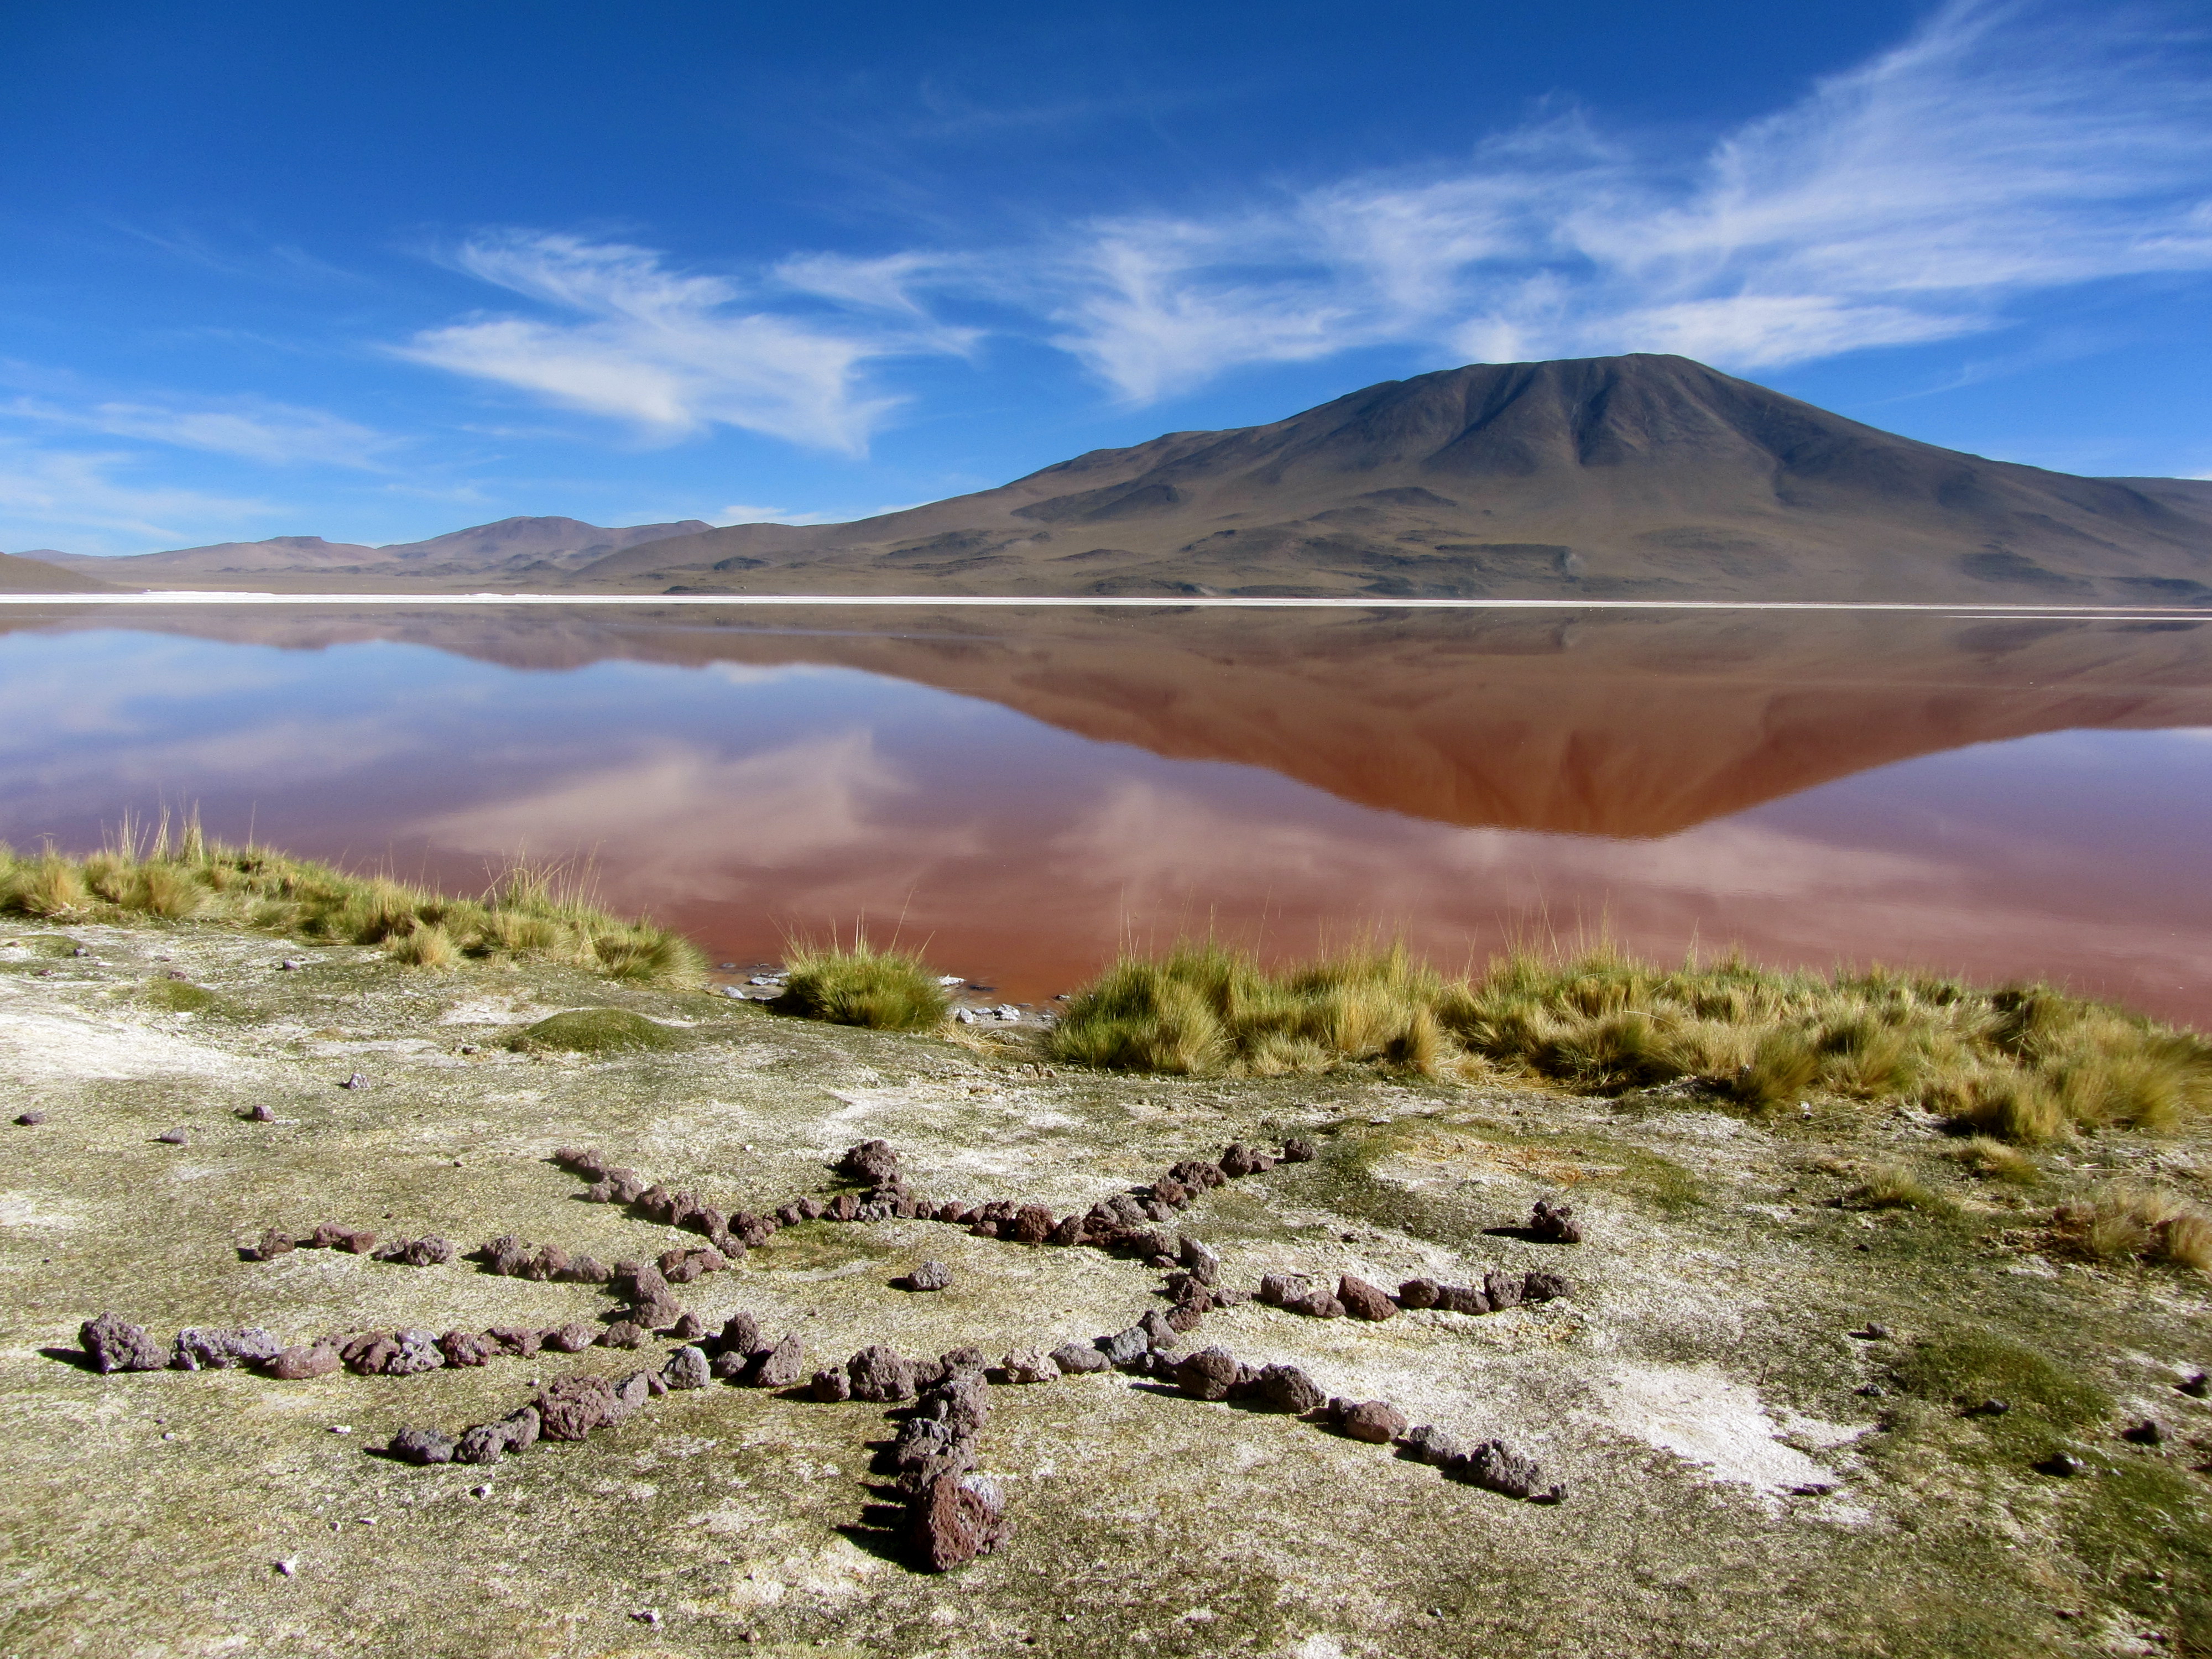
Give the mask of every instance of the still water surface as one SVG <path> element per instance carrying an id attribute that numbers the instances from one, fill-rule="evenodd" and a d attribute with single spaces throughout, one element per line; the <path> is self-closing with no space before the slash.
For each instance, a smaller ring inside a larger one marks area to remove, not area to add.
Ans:
<path id="1" fill-rule="evenodd" d="M 1117 949 L 1210 929 L 1282 957 L 1389 933 L 1454 968 L 1512 943 L 1596 933 L 1660 957 L 1736 946 L 1773 963 L 1890 961 L 1997 979 L 2038 975 L 2212 1027 L 2212 629 L 2198 623 L 2018 623 L 1936 617 L 1612 617 L 781 613 L 766 625 L 737 616 L 429 612 L 389 607 L 309 616 L 66 610 L 9 618 L 0 639 L 0 840 L 89 848 L 125 815 L 195 804 L 211 832 L 473 891 L 509 854 L 596 860 L 604 902 L 675 922 L 721 961 L 773 959 L 787 936 L 867 925 L 1020 1000 L 1072 988 Z"/>

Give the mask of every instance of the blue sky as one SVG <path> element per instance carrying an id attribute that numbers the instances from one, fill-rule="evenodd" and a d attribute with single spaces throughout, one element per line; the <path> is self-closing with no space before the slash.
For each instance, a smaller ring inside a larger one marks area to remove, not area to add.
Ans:
<path id="1" fill-rule="evenodd" d="M 2203 9 L 1992 3 L 1433 4 L 738 5 L 656 0 L 635 4 L 78 4 L 0 10 L 0 548 L 116 553 L 287 533 L 385 544 L 524 513 L 599 521 L 844 518 L 990 485 L 1085 449 L 1275 418 L 1360 386 L 1459 362 L 1677 350 L 1896 431 L 1979 453 L 2087 473 L 2212 473 L 2212 33 Z"/>

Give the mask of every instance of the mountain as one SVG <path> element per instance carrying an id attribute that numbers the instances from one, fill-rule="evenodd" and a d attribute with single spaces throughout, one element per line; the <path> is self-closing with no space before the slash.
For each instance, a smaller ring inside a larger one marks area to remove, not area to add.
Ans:
<path id="1" fill-rule="evenodd" d="M 991 490 L 849 525 L 741 526 L 672 538 L 596 561 L 563 586 L 766 592 L 1114 594 L 1174 593 L 1916 600 L 2212 604 L 2212 487 L 2191 481 L 2087 479 L 1957 453 L 1883 432 L 1677 356 L 1641 356 L 1462 368 L 1372 386 L 1267 426 L 1170 434 L 1131 448 L 1093 452 Z"/>
<path id="2" fill-rule="evenodd" d="M 109 585 L 36 557 L 0 554 L 0 591 L 36 593 L 111 591 Z"/>
<path id="3" fill-rule="evenodd" d="M 475 577 L 494 573 L 557 573 L 656 539 L 708 531 L 713 526 L 696 520 L 611 529 L 563 517 L 515 517 L 418 542 L 380 546 L 330 543 L 319 537 L 279 537 L 256 542 L 234 542 L 118 558 L 50 553 L 45 556 L 59 567 L 126 584 L 198 580 L 235 574 L 398 577 L 415 582 L 439 577 Z"/>

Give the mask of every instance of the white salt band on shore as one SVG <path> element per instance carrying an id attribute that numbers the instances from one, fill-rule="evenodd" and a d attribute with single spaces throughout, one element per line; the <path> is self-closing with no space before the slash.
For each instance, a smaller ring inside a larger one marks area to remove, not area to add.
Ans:
<path id="1" fill-rule="evenodd" d="M 0 593 L 0 606 L 97 605 L 388 605 L 875 607 L 954 608 L 1326 609 L 1363 611 L 1450 610 L 1474 611 L 1881 612 L 1923 613 L 1962 618 L 2018 617 L 2063 620 L 2212 620 L 2212 608 L 1982 605 L 1898 602 L 1322 597 L 1175 595 L 1138 597 L 691 593 L 591 595 L 569 593 L 286 593 L 246 591 L 151 591 L 130 593 Z"/>

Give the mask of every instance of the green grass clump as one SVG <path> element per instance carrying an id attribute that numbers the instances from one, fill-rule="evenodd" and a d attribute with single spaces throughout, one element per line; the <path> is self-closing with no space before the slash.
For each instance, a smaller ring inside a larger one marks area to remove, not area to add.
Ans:
<path id="1" fill-rule="evenodd" d="M 1951 1332 L 1917 1342 L 1898 1368 L 1898 1381 L 1910 1394 L 1970 1409 L 1990 1399 L 2002 1401 L 2022 1419 L 2059 1430 L 2081 1429 L 2106 1417 L 2112 1404 L 2101 1389 L 2068 1371 L 2045 1356 L 2019 1343 L 1984 1332 Z"/>
<path id="2" fill-rule="evenodd" d="M 549 1017 L 523 1029 L 508 1045 L 526 1052 L 562 1052 L 598 1054 L 668 1049 L 677 1047 L 681 1040 L 666 1028 L 631 1012 L 605 1007 L 570 1011 Z"/>
<path id="3" fill-rule="evenodd" d="M 1262 1077 L 1322 1070 L 1346 1060 L 1376 1060 L 1425 1073 L 1439 1069 L 1448 1046 L 1437 1012 L 1446 988 L 1440 977 L 1400 951 L 1340 957 L 1272 974 L 1245 955 L 1211 942 L 1182 945 L 1160 961 L 1127 957 L 1073 1000 L 1049 1042 L 1055 1057 L 1091 1066 L 1176 1073 L 1226 1071 Z"/>
<path id="4" fill-rule="evenodd" d="M 2010 1145 L 1985 1135 L 1974 1135 L 1950 1148 L 1947 1155 L 1966 1171 L 1983 1179 L 2023 1186 L 2039 1184 L 2043 1172 L 2033 1158 Z"/>
<path id="5" fill-rule="evenodd" d="M 28 858 L 0 845 L 0 914 L 69 921 L 200 920 L 242 926 L 307 940 L 381 946 L 396 963 L 428 969 L 449 968 L 467 961 L 541 961 L 579 967 L 620 979 L 683 985 L 697 981 L 704 964 L 696 949 L 680 936 L 650 923 L 618 919 L 590 902 L 588 872 L 515 863 L 478 899 L 453 898 L 383 877 L 357 876 L 258 848 L 234 848 L 210 842 L 189 819 L 174 838 L 166 820 L 149 835 L 126 823 L 113 845 L 76 861 L 49 849 Z"/>
<path id="6" fill-rule="evenodd" d="M 1877 1166 L 1847 1197 L 1848 1203 L 1864 1209 L 1917 1209 L 1936 1214 L 1954 1213 L 1957 1207 L 1953 1200 L 1929 1186 L 1906 1165 L 1893 1164 Z"/>
<path id="7" fill-rule="evenodd" d="M 202 1013 L 216 1008 L 221 1000 L 216 994 L 204 988 L 183 981 L 161 977 L 148 981 L 144 992 L 147 1000 L 155 1006 L 167 1012 L 189 1013 Z"/>
<path id="8" fill-rule="evenodd" d="M 1663 970 L 1606 948 L 1563 960 L 1520 954 L 1495 962 L 1481 977 L 1450 981 L 1395 949 L 1268 970 L 1248 955 L 1211 942 L 1179 946 L 1161 958 L 1126 957 L 1074 999 L 1050 1042 L 1056 1057 L 1075 1063 L 1152 1072 L 1269 1075 L 1369 1060 L 1432 1076 L 1497 1068 L 1601 1095 L 1692 1079 L 1710 1096 L 1758 1112 L 1788 1108 L 1812 1093 L 1851 1100 L 1910 1102 L 1987 1136 L 2033 1145 L 2089 1125 L 2171 1130 L 2212 1107 L 2212 1042 L 2041 986 L 1986 990 L 1943 978 L 1881 969 L 1833 975 L 1764 969 L 1736 959 Z"/>
<path id="9" fill-rule="evenodd" d="M 786 989 L 773 1005 L 777 1011 L 820 1021 L 888 1030 L 912 1031 L 932 1030 L 945 1022 L 951 1001 L 937 975 L 917 955 L 896 950 L 878 950 L 857 935 L 852 946 L 798 946 L 786 959 Z"/>

